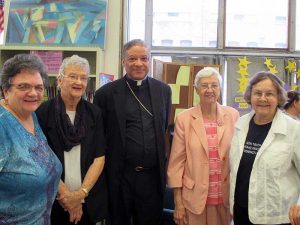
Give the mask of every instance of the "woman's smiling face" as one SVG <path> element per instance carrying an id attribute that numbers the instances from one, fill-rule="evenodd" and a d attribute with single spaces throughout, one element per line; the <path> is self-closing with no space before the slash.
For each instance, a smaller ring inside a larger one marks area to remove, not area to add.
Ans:
<path id="1" fill-rule="evenodd" d="M 278 104 L 279 103 L 278 96 L 278 91 L 270 79 L 266 79 L 261 81 L 254 85 L 253 85 L 251 93 L 251 104 L 256 114 L 256 118 L 259 119 L 268 120 L 272 120 L 277 110 Z"/>

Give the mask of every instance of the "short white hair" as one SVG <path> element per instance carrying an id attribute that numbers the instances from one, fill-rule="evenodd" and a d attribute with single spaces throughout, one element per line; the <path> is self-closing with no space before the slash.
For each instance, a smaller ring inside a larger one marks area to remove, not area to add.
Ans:
<path id="1" fill-rule="evenodd" d="M 214 75 L 218 77 L 217 78 L 219 82 L 220 87 L 222 87 L 222 78 L 220 74 L 215 68 L 211 67 L 205 67 L 199 71 L 196 75 L 194 81 L 194 87 L 198 87 L 200 79 L 204 77 L 210 77 Z"/>
<path id="2" fill-rule="evenodd" d="M 58 79 L 62 78 L 65 74 L 65 69 L 72 65 L 74 66 L 78 66 L 80 68 L 84 69 L 87 73 L 88 76 L 90 72 L 90 67 L 89 63 L 87 59 L 79 56 L 77 55 L 73 55 L 70 57 L 68 57 L 64 59 L 59 69 Z"/>

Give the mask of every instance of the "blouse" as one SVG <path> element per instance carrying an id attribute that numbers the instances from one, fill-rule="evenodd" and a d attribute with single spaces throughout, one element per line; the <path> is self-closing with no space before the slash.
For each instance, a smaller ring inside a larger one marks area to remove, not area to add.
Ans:
<path id="1" fill-rule="evenodd" d="M 47 143 L 47 141 L 38 123 L 35 113 L 32 114 L 35 128 L 35 135 L 29 133 L 15 117 L 8 111 L 0 105 L 0 196 L 0 224 L 11 225 L 11 224 L 26 225 L 46 225 L 50 224 L 50 216 L 52 205 L 56 195 L 59 181 L 62 172 L 62 168 L 61 164 Z"/>

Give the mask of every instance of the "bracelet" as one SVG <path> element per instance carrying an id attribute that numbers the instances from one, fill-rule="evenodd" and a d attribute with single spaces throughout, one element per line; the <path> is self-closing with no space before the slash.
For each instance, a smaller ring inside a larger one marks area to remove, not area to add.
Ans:
<path id="1" fill-rule="evenodd" d="M 88 196 L 89 192 L 86 188 L 81 188 L 81 190 L 86 194 L 84 195 Z"/>

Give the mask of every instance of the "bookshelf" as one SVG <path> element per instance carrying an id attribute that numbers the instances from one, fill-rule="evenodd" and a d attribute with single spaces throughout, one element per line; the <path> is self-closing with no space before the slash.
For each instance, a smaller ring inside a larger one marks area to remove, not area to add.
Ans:
<path id="1" fill-rule="evenodd" d="M 2 68 L 3 63 L 8 59 L 12 57 L 17 54 L 26 53 L 30 53 L 37 52 L 38 54 L 43 52 L 53 54 L 58 53 L 58 55 L 61 55 L 61 59 L 71 56 L 75 54 L 88 60 L 90 65 L 90 79 L 89 83 L 87 87 L 86 96 L 88 100 L 92 101 L 95 90 L 99 88 L 100 84 L 99 77 L 100 69 L 103 68 L 103 49 L 96 47 L 86 47 L 68 46 L 64 47 L 56 46 L 48 46 L 26 45 L 2 45 L 0 48 L 0 68 Z M 56 77 L 58 73 L 54 71 L 56 66 L 48 73 L 49 77 L 47 85 L 47 92 L 49 99 L 57 92 L 56 87 Z M 59 58 L 55 63 L 59 62 Z M 45 62 L 46 65 L 50 62 Z M 52 66 L 49 63 L 48 67 Z"/>

